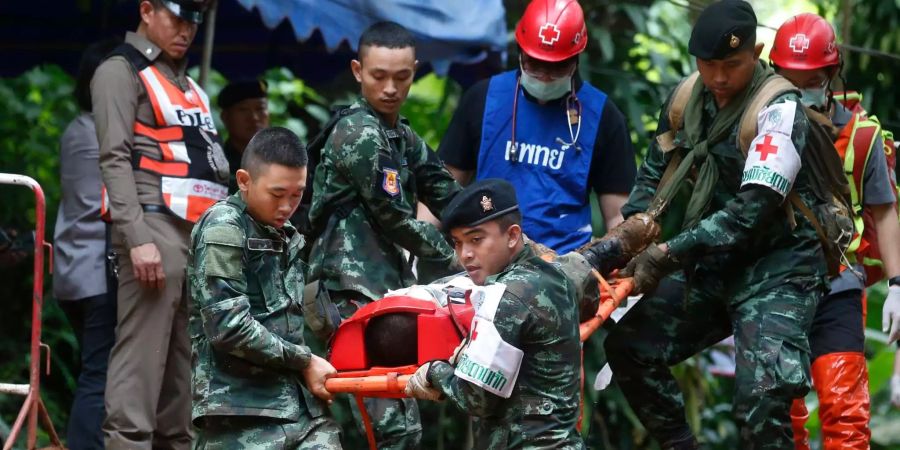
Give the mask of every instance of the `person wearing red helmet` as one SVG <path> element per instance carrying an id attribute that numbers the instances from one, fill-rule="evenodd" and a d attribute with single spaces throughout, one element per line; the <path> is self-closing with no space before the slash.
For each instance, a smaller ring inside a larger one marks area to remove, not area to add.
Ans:
<path id="1" fill-rule="evenodd" d="M 580 78 L 577 72 L 579 56 L 587 46 L 588 37 L 582 9 L 576 0 L 534 0 L 527 7 L 514 33 L 519 47 L 519 69 L 502 73 L 477 83 L 465 93 L 439 148 L 439 154 L 454 177 L 464 185 L 475 179 L 500 178 L 508 180 L 516 187 L 524 216 L 523 229 L 529 237 L 561 253 L 573 250 L 589 242 L 592 234 L 590 199 L 591 192 L 597 193 L 607 230 L 621 222 L 620 209 L 633 185 L 636 172 L 633 148 L 623 114 L 605 93 Z"/>
<path id="2" fill-rule="evenodd" d="M 885 333 L 890 329 L 889 340 L 894 342 L 900 335 L 900 226 L 897 219 L 895 182 L 891 180 L 878 122 L 867 117 L 864 111 L 852 111 L 834 100 L 830 82 L 840 74 L 841 59 L 832 27 L 826 20 L 807 12 L 790 18 L 778 29 L 770 58 L 776 71 L 802 90 L 802 104 L 828 115 L 839 131 L 835 146 L 844 160 L 855 212 L 856 234 L 848 251 L 849 266 L 831 281 L 831 292 L 819 302 L 809 335 L 812 358 L 812 379 L 820 401 L 819 415 L 822 423 L 823 449 L 850 448 L 867 449 L 869 445 L 869 395 L 864 346 L 864 287 L 881 280 L 866 278 L 867 271 L 863 264 L 867 247 L 878 247 L 885 272 L 891 278 L 888 297 L 884 305 Z M 803 426 L 808 416 L 803 399 L 797 399 L 792 410 L 796 447 L 809 449 L 808 434 Z M 863 210 L 869 210 L 874 219 L 871 223 L 863 220 Z"/>

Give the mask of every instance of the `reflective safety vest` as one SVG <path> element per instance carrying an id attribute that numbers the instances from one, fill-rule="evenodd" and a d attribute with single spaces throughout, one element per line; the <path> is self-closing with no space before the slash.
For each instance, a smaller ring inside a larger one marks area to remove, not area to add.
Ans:
<path id="1" fill-rule="evenodd" d="M 149 124 L 136 121 L 134 125 L 134 136 L 151 141 L 159 150 L 161 158 L 140 151 L 135 144 L 132 156 L 132 168 L 159 176 L 162 201 L 169 211 L 180 218 L 194 222 L 214 203 L 226 197 L 228 193 L 227 181 L 230 169 L 211 115 L 208 96 L 191 78 L 187 78 L 189 86 L 188 91 L 183 91 L 169 80 L 138 51 L 130 45 L 124 44 L 113 51 L 112 55 L 122 55 L 129 61 L 143 84 L 154 113 L 155 123 Z M 108 218 L 108 197 L 104 187 L 100 213 Z"/>
<path id="2" fill-rule="evenodd" d="M 853 117 L 840 132 L 835 145 L 844 162 L 844 170 L 850 186 L 856 232 L 848 250 L 849 260 L 863 265 L 866 273 L 866 285 L 869 286 L 882 280 L 885 276 L 878 246 L 877 234 L 871 209 L 864 205 L 864 177 L 873 147 L 879 135 L 883 137 L 885 154 L 890 174 L 895 171 L 896 157 L 892 132 L 883 130 L 876 116 L 869 116 L 861 104 L 862 96 L 858 93 L 849 91 L 845 93 L 835 93 L 834 98 L 853 113 Z M 894 179 L 894 188 L 895 202 L 898 197 L 898 188 Z"/>

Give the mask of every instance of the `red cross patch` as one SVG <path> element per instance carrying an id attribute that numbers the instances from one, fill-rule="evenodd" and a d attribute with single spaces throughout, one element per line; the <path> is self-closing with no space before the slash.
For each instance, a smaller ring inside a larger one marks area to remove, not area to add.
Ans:
<path id="1" fill-rule="evenodd" d="M 760 158 L 761 161 L 766 161 L 769 154 L 777 154 L 778 150 L 778 146 L 771 144 L 772 139 L 772 135 L 766 135 L 762 143 L 758 143 L 755 147 L 755 151 L 761 155 Z"/>
<path id="2" fill-rule="evenodd" d="M 553 46 L 559 39 L 561 34 L 559 30 L 556 25 L 548 22 L 543 25 L 539 30 L 539 36 L 543 45 Z"/>
<path id="3" fill-rule="evenodd" d="M 470 342 L 471 341 L 474 341 L 477 337 L 478 334 L 477 329 L 477 323 L 476 321 L 472 329 Z"/>
<path id="4" fill-rule="evenodd" d="M 805 34 L 799 33 L 792 37 L 789 41 L 789 45 L 794 53 L 804 53 L 808 49 L 810 45 L 810 41 Z"/>

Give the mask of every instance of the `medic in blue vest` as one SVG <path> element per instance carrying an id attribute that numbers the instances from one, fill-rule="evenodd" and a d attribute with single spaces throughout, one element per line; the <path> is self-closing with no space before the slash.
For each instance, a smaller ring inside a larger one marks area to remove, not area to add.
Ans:
<path id="1" fill-rule="evenodd" d="M 523 214 L 523 231 L 532 239 L 562 253 L 571 251 L 589 242 L 592 236 L 590 194 L 597 193 L 606 229 L 610 229 L 623 220 L 620 211 L 633 185 L 636 173 L 634 151 L 623 115 L 606 94 L 578 77 L 578 56 L 586 48 L 588 37 L 581 6 L 574 0 L 534 0 L 528 6 L 516 29 L 516 40 L 519 46 L 519 69 L 502 73 L 476 84 L 464 95 L 439 148 L 439 153 L 450 172 L 463 186 L 474 179 L 503 178 L 515 185 Z"/>

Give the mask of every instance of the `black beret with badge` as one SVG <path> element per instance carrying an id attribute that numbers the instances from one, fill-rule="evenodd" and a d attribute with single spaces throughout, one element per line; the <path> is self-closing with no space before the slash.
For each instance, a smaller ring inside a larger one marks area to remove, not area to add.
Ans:
<path id="1" fill-rule="evenodd" d="M 265 81 L 261 80 L 241 80 L 230 83 L 220 91 L 217 102 L 220 109 L 226 109 L 244 100 L 252 98 L 267 98 L 267 85 Z"/>
<path id="2" fill-rule="evenodd" d="M 698 58 L 707 60 L 716 59 L 723 59 L 735 52 L 755 45 L 756 38 L 757 19 L 751 5 L 744 0 L 722 0 L 713 2 L 702 11 L 692 31 L 689 42 L 689 53 Z"/>
<path id="3" fill-rule="evenodd" d="M 447 232 L 456 227 L 473 227 L 488 221 L 496 219 L 519 208 L 514 186 L 505 180 L 493 178 L 478 181 L 471 184 L 457 194 L 453 199 L 444 209 L 442 215 L 442 229 Z"/>

